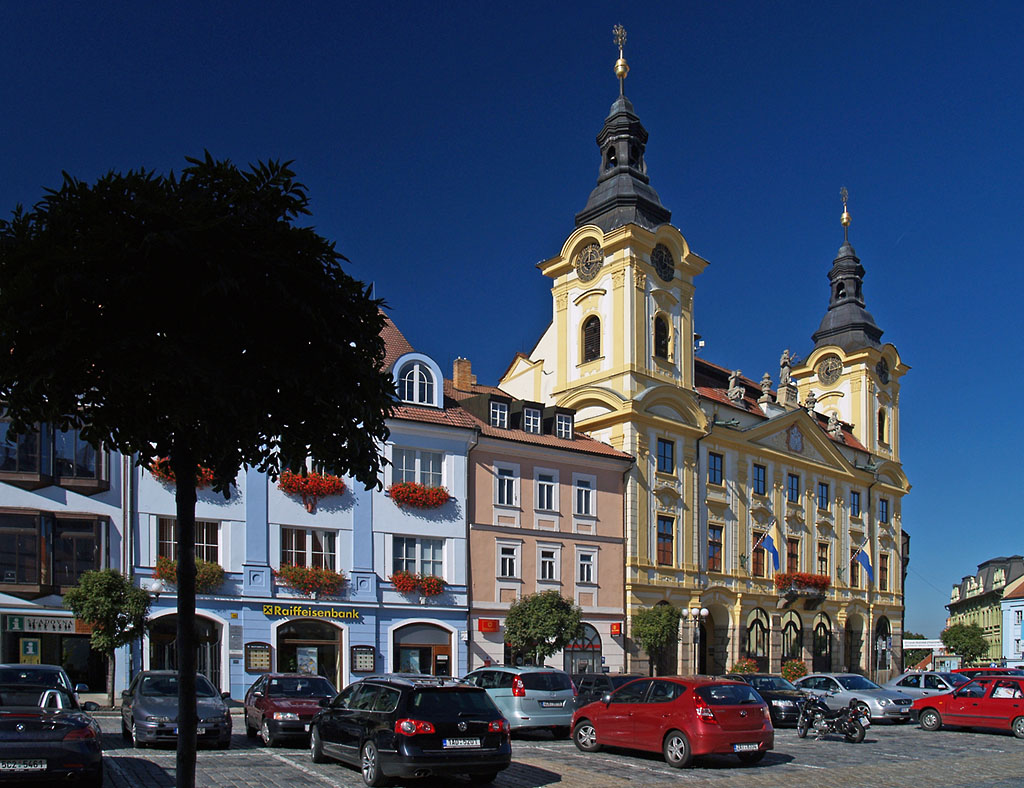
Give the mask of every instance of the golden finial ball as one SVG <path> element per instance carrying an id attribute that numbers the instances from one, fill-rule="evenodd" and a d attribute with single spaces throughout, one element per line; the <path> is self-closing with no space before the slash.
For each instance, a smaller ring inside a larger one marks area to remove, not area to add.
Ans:
<path id="1" fill-rule="evenodd" d="M 849 227 L 851 222 L 851 216 L 845 209 L 841 216 L 841 223 L 843 227 Z"/>
<path id="2" fill-rule="evenodd" d="M 620 57 L 615 63 L 614 70 L 617 78 L 621 79 L 625 79 L 629 71 L 629 67 L 625 58 Z"/>

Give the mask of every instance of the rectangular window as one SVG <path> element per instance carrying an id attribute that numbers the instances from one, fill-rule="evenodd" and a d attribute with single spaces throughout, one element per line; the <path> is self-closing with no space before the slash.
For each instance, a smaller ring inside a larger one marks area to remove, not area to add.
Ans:
<path id="1" fill-rule="evenodd" d="M 393 550 L 392 555 L 394 571 L 403 570 L 414 574 L 429 575 L 443 577 L 443 553 L 444 541 L 440 539 L 434 539 L 394 536 L 393 541 Z"/>
<path id="2" fill-rule="evenodd" d="M 859 491 L 850 491 L 850 512 L 851 516 L 859 517 L 861 513 L 861 495 Z"/>
<path id="3" fill-rule="evenodd" d="M 556 567 L 556 549 L 541 548 L 539 552 L 539 580 L 553 581 L 557 580 Z"/>
<path id="4" fill-rule="evenodd" d="M 595 557 L 593 553 L 586 552 L 582 552 L 577 555 L 578 561 L 577 581 L 581 584 L 594 584 L 594 561 Z"/>
<path id="5" fill-rule="evenodd" d="M 534 408 L 525 408 L 523 416 L 523 430 L 529 433 L 541 434 L 541 411 Z"/>
<path id="6" fill-rule="evenodd" d="M 1020 610 L 1014 611 L 1015 619 L 1015 624 L 1019 625 L 1022 624 L 1022 618 L 1024 618 L 1024 611 Z"/>
<path id="7" fill-rule="evenodd" d="M 195 520 L 195 539 L 196 557 L 210 562 L 219 563 L 219 523 L 215 521 Z M 177 560 L 178 533 L 177 522 L 175 518 L 168 518 L 160 517 L 158 521 L 158 556 L 167 558 L 173 561 Z"/>
<path id="8" fill-rule="evenodd" d="M 576 510 L 576 515 L 593 516 L 594 513 L 593 490 L 591 481 L 583 479 L 577 479 L 575 483 L 575 492 Z"/>
<path id="9" fill-rule="evenodd" d="M 722 536 L 723 530 L 721 526 L 713 525 L 708 525 L 708 571 L 722 572 Z"/>
<path id="10" fill-rule="evenodd" d="M 282 550 L 281 564 L 336 570 L 337 532 L 331 531 L 282 527 L 281 539 Z"/>
<path id="11" fill-rule="evenodd" d="M 722 455 L 715 453 L 709 453 L 708 458 L 708 484 L 717 485 L 722 485 L 723 481 L 723 459 Z"/>
<path id="12" fill-rule="evenodd" d="M 829 557 L 829 544 L 826 542 L 819 542 L 817 546 L 817 574 L 830 576 Z"/>
<path id="13" fill-rule="evenodd" d="M 78 429 L 66 431 L 56 431 L 55 436 L 55 474 L 65 478 L 100 479 L 100 471 L 99 456 L 94 448 L 82 439 Z"/>
<path id="14" fill-rule="evenodd" d="M 830 508 L 830 495 L 829 484 L 824 482 L 819 482 L 817 486 L 817 505 L 818 509 L 828 511 Z"/>
<path id="15" fill-rule="evenodd" d="M 766 495 L 766 467 L 755 463 L 753 466 L 753 493 L 759 495 Z"/>
<path id="16" fill-rule="evenodd" d="M 496 505 L 507 506 L 515 506 L 517 502 L 515 493 L 516 489 L 516 482 L 515 473 L 512 469 L 504 468 L 498 468 L 496 476 L 496 492 L 495 501 Z"/>
<path id="17" fill-rule="evenodd" d="M 510 545 L 501 545 L 499 548 L 499 576 L 505 578 L 518 578 L 518 547 Z"/>
<path id="18" fill-rule="evenodd" d="M 787 559 L 786 566 L 788 572 L 795 572 L 799 571 L 799 554 L 800 540 L 796 538 L 787 538 Z"/>
<path id="19" fill-rule="evenodd" d="M 752 575 L 756 577 L 764 577 L 766 573 L 765 564 L 765 550 L 763 546 L 764 533 L 755 531 L 752 535 L 756 547 L 752 551 L 751 567 Z"/>
<path id="20" fill-rule="evenodd" d="M 508 427 L 508 403 L 492 401 L 490 404 L 490 426 L 504 429 Z"/>
<path id="21" fill-rule="evenodd" d="M 790 473 L 787 477 L 787 501 L 794 503 L 799 503 L 800 497 L 800 479 L 799 475 Z"/>
<path id="22" fill-rule="evenodd" d="M 555 429 L 556 437 L 571 440 L 573 437 L 573 418 L 571 415 L 558 413 L 555 417 Z"/>
<path id="23" fill-rule="evenodd" d="M 537 478 L 537 509 L 548 511 L 555 511 L 555 478 L 553 474 L 540 473 Z"/>
<path id="24" fill-rule="evenodd" d="M 432 487 L 442 486 L 443 453 L 396 447 L 392 451 L 393 468 L 392 473 L 394 482 L 413 482 Z"/>
<path id="25" fill-rule="evenodd" d="M 880 523 L 889 523 L 889 503 L 888 499 L 880 498 L 879 503 L 878 518 Z"/>
<path id="26" fill-rule="evenodd" d="M 674 562 L 674 518 L 659 515 L 657 521 L 657 564 L 671 566 Z"/>
<path id="27" fill-rule="evenodd" d="M 854 588 L 861 588 L 860 577 L 860 564 L 856 559 L 859 553 L 859 550 L 855 548 L 851 548 L 850 555 L 850 585 Z"/>
<path id="28" fill-rule="evenodd" d="M 0 472 L 25 473 L 31 473 L 36 474 L 41 472 L 40 455 L 41 444 L 39 432 L 35 431 L 25 434 L 13 435 L 9 434 L 9 421 L 0 420 Z"/>
<path id="29" fill-rule="evenodd" d="M 57 518 L 55 522 L 54 533 L 54 583 L 59 586 L 75 585 L 83 572 L 99 569 L 99 551 L 100 545 L 99 524 L 94 520 Z"/>
<path id="30" fill-rule="evenodd" d="M 885 591 L 889 590 L 889 553 L 880 553 L 878 557 L 879 559 L 878 586 L 879 590 Z"/>
<path id="31" fill-rule="evenodd" d="M 674 473 L 675 469 L 674 458 L 674 442 L 660 438 L 657 441 L 657 468 L 658 472 L 667 473 Z"/>

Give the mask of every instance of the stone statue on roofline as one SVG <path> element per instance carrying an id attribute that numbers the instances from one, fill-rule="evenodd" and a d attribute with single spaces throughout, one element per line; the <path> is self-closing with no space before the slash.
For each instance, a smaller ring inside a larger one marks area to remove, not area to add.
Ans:
<path id="1" fill-rule="evenodd" d="M 791 380 L 790 370 L 792 365 L 796 363 L 798 359 L 795 354 L 791 355 L 788 348 L 784 350 L 780 359 L 780 375 L 779 386 L 784 387 L 790 384 Z"/>
<path id="2" fill-rule="evenodd" d="M 729 387 L 726 394 L 729 399 L 734 402 L 739 402 L 745 397 L 745 388 L 739 382 L 739 378 L 742 373 L 738 369 L 732 371 L 729 376 Z"/>
<path id="3" fill-rule="evenodd" d="M 832 412 L 829 417 L 828 423 L 826 429 L 831 436 L 837 439 L 842 437 L 842 425 L 840 422 L 836 413 Z"/>
<path id="4" fill-rule="evenodd" d="M 760 403 L 766 403 L 771 401 L 771 387 L 772 381 L 769 373 L 765 372 L 760 382 L 760 386 L 762 393 L 758 401 Z"/>
<path id="5" fill-rule="evenodd" d="M 808 393 L 806 400 L 805 399 L 804 406 L 808 413 L 809 414 L 813 415 L 814 411 L 817 401 L 817 397 L 813 390 Z"/>

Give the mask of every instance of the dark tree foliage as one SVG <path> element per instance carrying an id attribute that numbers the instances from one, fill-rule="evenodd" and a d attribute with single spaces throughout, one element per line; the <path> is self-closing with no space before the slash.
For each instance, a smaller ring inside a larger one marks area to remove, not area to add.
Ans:
<path id="1" fill-rule="evenodd" d="M 514 651 L 532 655 L 536 664 L 542 664 L 544 659 L 561 650 L 567 645 L 583 635 L 582 609 L 553 589 L 524 596 L 512 603 L 505 621 L 505 640 Z"/>
<path id="2" fill-rule="evenodd" d="M 663 661 L 668 651 L 674 648 L 678 642 L 681 613 L 680 609 L 668 604 L 658 604 L 652 607 L 640 609 L 631 618 L 631 634 L 633 639 L 649 656 L 649 675 L 653 675 L 655 664 Z"/>
<path id="3" fill-rule="evenodd" d="M 84 439 L 136 457 L 141 464 L 168 455 L 175 475 L 179 539 L 178 654 L 181 677 L 177 786 L 195 784 L 195 710 L 194 586 L 195 472 L 199 464 L 214 470 L 214 487 L 226 495 L 241 467 L 255 467 L 275 476 L 285 467 L 299 468 L 308 457 L 337 474 L 349 474 L 368 486 L 376 485 L 394 386 L 384 367 L 381 302 L 371 299 L 365 286 L 342 271 L 334 244 L 294 220 L 309 213 L 307 191 L 284 162 L 259 163 L 245 170 L 207 156 L 190 160 L 179 176 L 144 171 L 112 172 L 90 185 L 69 176 L 28 212 L 17 207 L 10 221 L 0 222 L 0 393 L 16 432 L 47 422 L 59 428 L 79 427 Z"/>
<path id="4" fill-rule="evenodd" d="M 952 653 L 962 656 L 965 665 L 975 664 L 988 650 L 988 643 L 984 637 L 984 633 L 981 627 L 973 624 L 957 624 L 949 627 L 939 635 L 943 643 Z"/>

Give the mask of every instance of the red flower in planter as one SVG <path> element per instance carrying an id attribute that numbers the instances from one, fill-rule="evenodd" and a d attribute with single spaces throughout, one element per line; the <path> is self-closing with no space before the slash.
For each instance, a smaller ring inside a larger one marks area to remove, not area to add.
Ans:
<path id="1" fill-rule="evenodd" d="M 289 587 L 307 596 L 311 596 L 315 593 L 322 596 L 333 596 L 346 584 L 346 577 L 343 573 L 323 568 L 298 566 L 287 564 L 282 564 L 279 570 L 274 570 L 274 576 Z"/>
<path id="2" fill-rule="evenodd" d="M 388 494 L 397 506 L 422 509 L 437 508 L 448 502 L 449 494 L 446 488 L 442 486 L 436 487 L 430 487 L 414 482 L 396 482 L 389 487 Z"/>
<path id="3" fill-rule="evenodd" d="M 278 484 L 279 489 L 286 493 L 301 496 L 304 505 L 309 513 L 313 512 L 320 498 L 335 495 L 342 495 L 346 489 L 344 481 L 339 477 L 333 475 L 314 472 L 303 474 L 285 470 L 281 474 Z"/>
<path id="4" fill-rule="evenodd" d="M 730 672 L 738 674 L 746 674 L 758 672 L 758 664 L 753 658 L 741 658 L 735 662 Z"/>
<path id="5" fill-rule="evenodd" d="M 823 575 L 800 572 L 780 572 L 775 574 L 774 581 L 777 589 L 784 590 L 792 587 L 812 589 L 817 591 L 824 592 L 831 586 L 831 577 Z"/>
<path id="6" fill-rule="evenodd" d="M 171 464 L 170 458 L 166 457 L 162 457 L 153 461 L 149 469 L 151 475 L 159 481 L 168 484 L 174 484 L 176 480 Z M 196 473 L 196 485 L 197 489 L 202 489 L 212 485 L 214 478 L 214 474 L 212 469 L 202 466 L 198 466 Z"/>
<path id="7" fill-rule="evenodd" d="M 404 570 L 397 570 L 391 575 L 390 580 L 398 591 L 402 593 L 410 593 L 416 590 L 419 586 L 420 580 L 419 576 Z"/>
<path id="8" fill-rule="evenodd" d="M 223 567 L 216 563 L 196 558 L 196 573 L 195 588 L 197 593 L 209 593 L 222 585 L 225 573 Z M 153 577 L 171 585 L 177 586 L 177 562 L 163 556 L 158 556 Z"/>
<path id="9" fill-rule="evenodd" d="M 424 596 L 434 596 L 443 593 L 445 586 L 444 581 L 436 576 L 430 575 L 421 577 L 419 581 L 419 588 Z"/>

